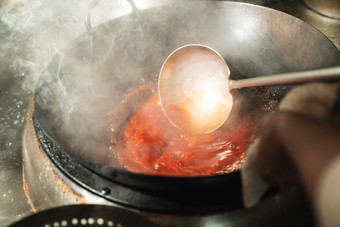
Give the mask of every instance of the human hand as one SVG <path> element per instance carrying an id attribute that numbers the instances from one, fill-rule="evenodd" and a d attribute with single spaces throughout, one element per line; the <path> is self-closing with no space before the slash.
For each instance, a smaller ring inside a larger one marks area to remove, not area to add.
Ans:
<path id="1" fill-rule="evenodd" d="M 324 169 L 331 161 L 334 157 L 340 154 L 340 132 L 334 127 L 326 122 L 314 119 L 306 116 L 288 112 L 280 112 L 265 117 L 261 129 L 262 136 L 259 147 L 257 161 L 257 170 L 264 180 L 271 184 L 279 187 L 285 192 L 290 192 L 295 190 L 297 186 L 301 184 L 305 190 L 308 196 L 312 199 L 314 193 L 314 189 L 320 175 Z"/>

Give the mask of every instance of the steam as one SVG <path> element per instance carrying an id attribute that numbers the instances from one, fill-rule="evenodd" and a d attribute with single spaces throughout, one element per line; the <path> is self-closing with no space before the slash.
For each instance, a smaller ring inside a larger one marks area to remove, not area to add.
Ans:
<path id="1" fill-rule="evenodd" d="M 203 28 L 210 25 L 220 27 L 224 26 L 219 22 L 222 15 L 214 13 L 218 6 L 209 7 L 201 4 L 198 13 L 189 11 L 194 5 L 187 6 L 184 1 L 170 12 L 162 10 L 140 16 L 136 13 L 126 17 L 120 18 L 112 25 L 104 23 L 99 27 L 100 33 L 96 27 L 88 35 L 84 21 L 86 10 L 91 1 L 82 2 L 77 0 L 58 1 L 54 0 L 25 0 L 27 1 L 13 3 L 2 8 L 0 12 L 0 31 L 3 38 L 0 43 L 0 59 L 6 59 L 13 76 L 26 79 L 22 85 L 23 89 L 36 92 L 38 101 L 46 121 L 51 121 L 51 128 L 44 128 L 49 132 L 59 131 L 57 140 L 62 144 L 68 144 L 66 149 L 76 150 L 77 154 L 103 161 L 112 162 L 107 156 L 109 147 L 104 141 L 110 133 L 106 130 L 109 125 L 108 113 L 123 99 L 125 95 L 142 85 L 153 84 L 157 81 L 158 73 L 165 58 L 175 49 L 183 45 L 197 42 L 214 47 L 218 34 L 213 36 Z M 102 1 L 92 9 L 91 20 L 93 27 L 111 18 L 96 18 L 95 15 L 102 15 L 119 16 L 130 13 L 133 9 L 127 0 L 115 1 Z M 135 0 L 135 6 L 144 9 L 147 1 Z M 152 18 L 150 24 L 143 22 L 148 17 Z M 111 9 L 100 4 L 104 2 L 108 5 L 112 4 Z M 161 1 L 152 1 L 153 6 L 159 5 Z M 123 9 L 118 12 L 113 6 Z M 161 3 L 176 2 L 165 0 Z M 191 35 L 182 31 L 192 31 Z M 192 20 L 193 15 L 198 18 Z"/>
<path id="2" fill-rule="evenodd" d="M 91 69 L 91 61 L 86 68 L 79 56 L 71 56 L 65 60 L 65 52 L 69 47 L 73 40 L 86 32 L 84 17 L 92 0 L 85 1 L 71 0 L 64 1 L 46 0 L 32 0 L 18 1 L 12 0 L 0 8 L 0 58 L 15 78 L 20 78 L 22 82 L 22 89 L 31 93 L 39 91 L 39 102 L 44 110 L 48 110 L 51 118 L 60 126 L 60 130 L 65 132 L 64 136 L 71 140 L 75 139 L 72 135 L 76 134 L 78 138 L 75 144 L 80 144 L 85 139 L 91 140 L 89 133 L 81 133 L 93 128 L 94 134 L 100 131 L 100 127 L 107 122 L 98 118 L 98 112 L 94 113 L 91 109 L 96 107 L 93 100 L 97 99 L 97 104 L 103 100 L 104 93 L 109 94 L 103 83 L 96 78 L 96 70 Z M 131 7 L 126 0 L 118 1 L 97 1 L 96 8 L 92 8 L 92 27 L 112 18 L 131 12 Z M 65 69 L 64 63 L 67 59 L 68 65 L 72 67 L 72 75 Z M 49 70 L 53 58 L 55 70 Z M 110 52 L 113 44 L 103 55 Z M 81 79 L 73 74 L 84 75 Z M 98 90 L 106 90 L 98 95 Z M 74 125 L 83 126 L 75 129 Z M 97 111 L 104 110 L 100 106 Z M 89 103 L 84 102 L 89 99 Z M 109 102 L 107 98 L 105 103 Z M 98 124 L 99 120 L 103 122 Z"/>
<path id="3" fill-rule="evenodd" d="M 61 55 L 68 44 L 78 36 L 86 31 L 84 19 L 87 7 L 90 5 L 91 0 L 84 1 L 70 0 L 65 1 L 41 0 L 27 0 L 23 1 L 17 0 L 12 0 L 0 8 L 0 31 L 2 39 L 0 43 L 0 57 L 4 59 L 8 62 L 8 66 L 15 77 L 25 77 L 26 81 L 23 85 L 23 89 L 34 91 L 37 85 L 37 81 L 42 77 L 47 66 L 51 61 L 52 57 L 56 55 Z M 96 8 L 92 9 L 92 25 L 95 26 L 114 17 L 120 16 L 130 12 L 131 8 L 126 0 L 122 0 L 113 2 L 104 0 L 99 2 Z"/>
<path id="4" fill-rule="evenodd" d="M 237 53 L 236 57 L 247 51 L 247 46 L 243 45 L 240 51 L 237 40 L 226 42 L 232 35 L 227 32 L 235 25 L 220 11 L 220 3 L 212 4 L 206 1 L 198 6 L 195 1 L 182 1 L 170 10 L 160 7 L 145 13 L 135 12 L 130 4 L 131 0 L 100 1 L 91 14 L 91 23 L 94 28 L 88 34 L 84 21 L 86 10 L 91 1 L 67 0 L 27 0 L 5 6 L 0 9 L 0 31 L 2 39 L 0 43 L 0 59 L 6 59 L 8 66 L 15 77 L 25 78 L 23 89 L 35 92 L 46 121 L 53 121 L 46 130 L 52 133 L 59 130 L 58 139 L 63 145 L 68 144 L 69 149 L 83 156 L 92 158 L 109 163 L 113 161 L 107 157 L 110 145 L 105 142 L 109 134 L 109 124 L 108 114 L 125 96 L 143 85 L 154 85 L 157 81 L 158 74 L 165 59 L 175 48 L 192 43 L 199 43 L 214 48 L 233 63 L 233 53 Z M 150 1 L 152 7 L 161 3 L 179 2 L 175 0 L 135 0 L 135 8 L 144 9 Z M 234 64 L 241 72 L 244 67 L 238 65 L 239 59 L 235 58 Z M 230 14 L 235 16 L 240 13 L 226 8 Z M 125 14 L 129 15 L 110 21 L 108 20 Z M 98 14 L 104 18 L 95 18 Z"/>
<path id="5" fill-rule="evenodd" d="M 3 7 L 0 12 L 0 26 L 3 39 L 0 43 L 0 50 L 1 57 L 8 60 L 11 71 L 15 77 L 26 77 L 26 82 L 22 84 L 24 89 L 34 90 L 38 80 L 54 55 L 61 52 L 65 44 L 77 36 L 82 29 L 81 25 L 82 16 L 76 1 L 55 1 L 49 0 L 45 1 L 30 0 L 22 2 L 19 2 L 13 5 Z"/>

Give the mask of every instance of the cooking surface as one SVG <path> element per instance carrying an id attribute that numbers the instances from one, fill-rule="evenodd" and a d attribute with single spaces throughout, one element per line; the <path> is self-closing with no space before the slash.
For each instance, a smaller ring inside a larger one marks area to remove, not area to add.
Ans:
<path id="1" fill-rule="evenodd" d="M 9 224 L 16 220 L 26 216 L 33 212 L 25 195 L 22 184 L 22 166 L 21 145 L 22 127 L 28 102 L 31 96 L 29 92 L 23 90 L 21 87 L 26 78 L 9 74 L 8 64 L 7 59 L 0 59 L 0 152 L 0 196 L 1 200 L 0 207 L 0 226 L 4 226 Z M 238 1 L 241 2 L 246 2 L 265 6 L 281 10 L 299 18 L 319 29 L 323 33 L 340 49 L 340 20 L 333 19 L 324 17 L 307 8 L 304 4 L 299 1 L 289 0 L 285 1 L 281 0 L 254 0 L 252 1 Z M 113 14 L 108 18 L 101 19 L 104 21 L 126 13 L 125 7 L 117 5 Z M 149 6 L 145 4 L 141 7 L 146 8 Z M 95 15 L 92 19 L 96 20 Z M 3 4 L 0 0 L 0 6 Z M 152 4 L 152 0 L 148 2 Z M 240 219 L 243 217 L 240 214 Z"/>

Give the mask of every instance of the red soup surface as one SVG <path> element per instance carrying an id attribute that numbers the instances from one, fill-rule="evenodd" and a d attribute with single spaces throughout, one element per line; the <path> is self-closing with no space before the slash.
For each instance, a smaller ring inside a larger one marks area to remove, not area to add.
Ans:
<path id="1" fill-rule="evenodd" d="M 165 116 L 159 102 L 158 93 L 154 93 L 146 100 L 141 104 L 135 113 L 126 123 L 122 133 L 122 137 L 119 144 L 112 145 L 111 149 L 116 153 L 122 165 L 130 171 L 140 173 L 156 175 L 179 176 L 196 176 L 220 174 L 232 172 L 241 168 L 245 155 L 245 151 L 250 143 L 254 140 L 252 133 L 253 124 L 250 118 L 245 119 L 233 127 L 227 127 L 223 126 L 213 132 L 206 134 L 193 134 L 184 132 L 173 126 Z"/>

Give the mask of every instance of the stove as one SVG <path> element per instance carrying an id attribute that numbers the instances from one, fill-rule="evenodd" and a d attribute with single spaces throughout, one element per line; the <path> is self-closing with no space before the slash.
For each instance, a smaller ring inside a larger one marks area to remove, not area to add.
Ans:
<path id="1" fill-rule="evenodd" d="M 34 213 L 35 211 L 68 204 L 89 203 L 126 207 L 134 212 L 143 213 L 155 222 L 163 225 L 184 226 L 214 226 L 223 225 L 227 223 L 233 226 L 250 226 L 266 219 L 268 225 L 274 222 L 281 223 L 284 227 L 287 220 L 283 220 L 281 214 L 293 217 L 297 215 L 311 217 L 304 200 L 300 196 L 286 197 L 279 194 L 264 201 L 255 209 L 237 209 L 230 212 L 215 212 L 208 214 L 203 213 L 186 215 L 170 215 L 149 210 L 129 205 L 127 200 L 131 199 L 131 192 L 123 192 L 125 197 L 119 201 L 109 198 L 112 193 L 110 188 L 114 188 L 118 191 L 126 190 L 118 185 L 108 187 L 103 183 L 95 182 L 92 187 L 84 189 L 84 181 L 90 179 L 85 177 L 82 181 L 73 182 L 64 172 L 73 170 L 56 168 L 49 160 L 41 148 L 51 149 L 51 145 L 39 130 L 39 125 L 34 123 L 31 93 L 20 89 L 26 78 L 10 75 L 6 60 L 0 58 L 0 62 L 6 63 L 0 65 L 0 114 L 0 195 L 2 199 L 0 206 L 0 225 L 3 226 Z M 280 10 L 299 18 L 316 27 L 332 41 L 336 47 L 340 50 L 340 20 L 325 17 L 315 12 L 299 1 L 290 0 L 286 1 L 262 0 L 255 0 L 251 1 L 240 1 L 264 6 Z M 116 15 L 111 14 L 110 20 L 127 12 L 123 5 L 119 5 L 121 12 L 115 8 Z M 149 8 L 148 4 L 141 1 L 135 1 L 141 3 L 136 7 Z M 62 158 L 72 162 L 72 157 L 62 157 L 54 157 L 57 161 Z M 35 162 L 44 163 L 41 167 L 29 164 Z M 39 194 L 42 190 L 47 193 L 45 197 Z M 37 183 L 28 180 L 36 177 Z M 38 183 L 44 178 L 44 186 Z M 29 153 L 28 150 L 35 150 L 37 153 Z M 268 218 L 267 210 L 271 210 L 271 214 Z M 72 168 L 82 168 L 76 164 Z M 37 139 L 28 137 L 37 135 Z M 22 168 L 22 160 L 25 160 L 25 164 Z M 300 226 L 306 223 L 303 219 Z M 246 224 L 244 219 L 245 215 L 247 217 Z M 28 120 L 24 122 L 25 116 Z M 307 218 L 307 223 L 311 219 Z"/>

